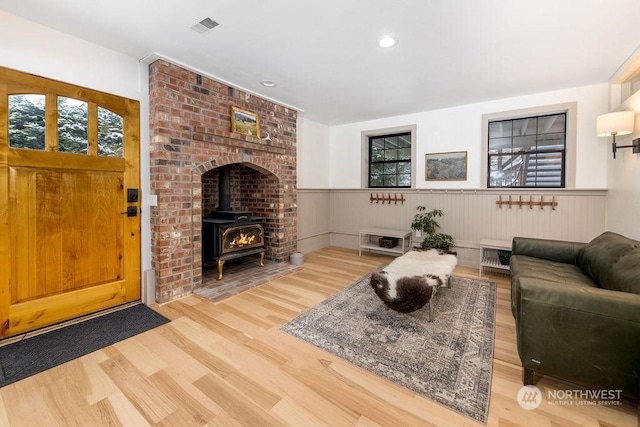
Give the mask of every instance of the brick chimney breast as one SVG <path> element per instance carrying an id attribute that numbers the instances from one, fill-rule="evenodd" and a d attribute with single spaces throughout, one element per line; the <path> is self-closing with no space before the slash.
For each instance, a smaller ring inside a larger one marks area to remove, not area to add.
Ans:
<path id="1" fill-rule="evenodd" d="M 158 204 L 150 209 L 152 266 L 156 274 L 156 300 L 161 303 L 187 295 L 202 286 L 202 218 L 217 205 L 217 168 L 230 164 L 232 187 L 231 205 L 234 209 L 249 211 L 254 215 L 266 218 L 264 224 L 268 259 L 283 261 L 297 251 L 296 198 L 296 111 L 200 75 L 163 60 L 158 60 L 149 66 L 150 104 L 150 176 L 151 194 L 158 195 Z M 231 132 L 231 105 L 251 112 L 259 116 L 261 134 L 269 137 L 263 139 Z"/>

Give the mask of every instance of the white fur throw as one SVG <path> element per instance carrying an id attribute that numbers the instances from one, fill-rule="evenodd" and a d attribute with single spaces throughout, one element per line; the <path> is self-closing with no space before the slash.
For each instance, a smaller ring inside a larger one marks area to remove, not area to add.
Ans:
<path id="1" fill-rule="evenodd" d="M 410 251 L 394 260 L 384 269 L 383 273 L 385 273 L 390 286 L 388 294 L 391 299 L 396 298 L 396 284 L 398 279 L 405 277 L 419 276 L 425 278 L 428 285 L 435 288 L 447 286 L 448 279 L 457 264 L 457 260 L 456 256 L 448 254 L 441 255 L 438 250 L 432 249 L 425 251 Z M 431 276 L 438 276 L 439 280 Z"/>
<path id="2" fill-rule="evenodd" d="M 381 271 L 372 274 L 370 285 L 379 297 L 388 307 L 401 312 L 410 312 L 420 308 L 430 301 L 438 287 L 446 287 L 450 276 L 457 264 L 457 259 L 455 255 L 447 254 L 441 254 L 438 250 L 411 251 L 397 258 Z"/>

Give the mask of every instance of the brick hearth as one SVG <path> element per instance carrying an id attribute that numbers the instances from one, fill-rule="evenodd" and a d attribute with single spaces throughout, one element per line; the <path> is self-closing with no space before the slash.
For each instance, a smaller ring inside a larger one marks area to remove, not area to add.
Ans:
<path id="1" fill-rule="evenodd" d="M 224 276 L 222 283 L 217 280 L 217 268 L 204 266 L 203 273 L 202 287 L 195 290 L 196 294 L 213 301 L 217 301 L 232 296 L 261 284 L 274 280 L 302 269 L 302 266 L 295 265 L 288 263 L 276 263 L 272 261 L 265 261 L 265 266 L 256 268 L 258 257 L 250 256 L 229 261 L 225 263 Z"/>
<path id="2" fill-rule="evenodd" d="M 281 261 L 296 251 L 297 240 L 296 227 L 296 111 L 233 88 L 165 61 L 159 60 L 150 65 L 150 177 L 152 193 L 158 195 L 158 205 L 151 208 L 151 239 L 152 265 L 156 275 L 156 298 L 158 302 L 165 302 L 190 293 L 202 286 L 201 231 L 202 216 L 217 206 L 217 167 L 232 164 L 232 205 L 234 209 L 251 211 L 254 215 L 265 217 L 266 259 Z M 231 133 L 231 105 L 259 114 L 262 138 Z"/>

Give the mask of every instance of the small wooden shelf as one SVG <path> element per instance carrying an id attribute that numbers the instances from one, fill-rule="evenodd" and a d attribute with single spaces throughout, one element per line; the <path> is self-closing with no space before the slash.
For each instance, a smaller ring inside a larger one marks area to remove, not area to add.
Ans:
<path id="1" fill-rule="evenodd" d="M 402 255 L 411 249 L 411 240 L 412 232 L 410 231 L 376 228 L 369 228 L 360 230 L 359 235 L 359 255 L 362 256 L 362 250 L 376 251 L 379 252 L 397 254 Z M 400 239 L 399 245 L 393 248 L 380 247 L 376 240 L 381 237 L 390 237 Z"/>
<path id="2" fill-rule="evenodd" d="M 481 278 L 484 269 L 487 268 L 509 271 L 510 269 L 509 265 L 502 264 L 499 259 L 498 254 L 498 250 L 511 252 L 511 242 L 487 239 L 482 239 L 480 243 L 480 263 L 479 274 Z"/>

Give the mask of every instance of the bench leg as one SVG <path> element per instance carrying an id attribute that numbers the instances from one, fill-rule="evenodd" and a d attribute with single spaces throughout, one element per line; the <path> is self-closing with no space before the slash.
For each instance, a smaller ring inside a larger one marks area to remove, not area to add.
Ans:
<path id="1" fill-rule="evenodd" d="M 451 276 L 448 276 L 447 281 L 446 289 L 447 288 L 451 288 Z"/>

